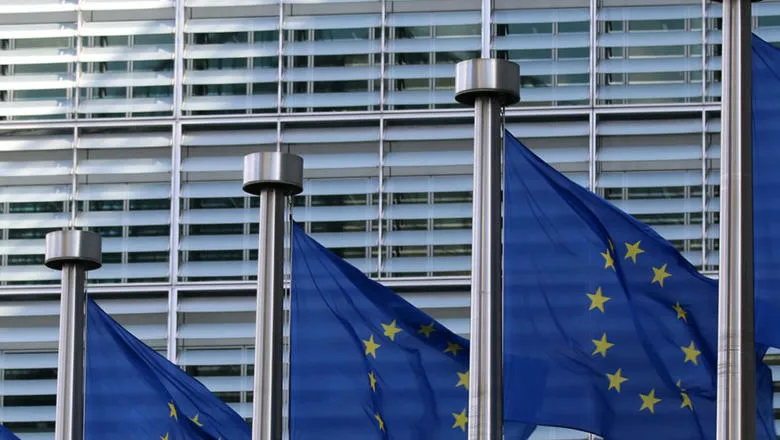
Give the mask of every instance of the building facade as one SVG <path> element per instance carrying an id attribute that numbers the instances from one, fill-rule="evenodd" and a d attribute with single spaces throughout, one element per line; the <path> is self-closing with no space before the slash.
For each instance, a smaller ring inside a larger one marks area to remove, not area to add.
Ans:
<path id="1" fill-rule="evenodd" d="M 281 149 L 305 157 L 305 191 L 294 199 L 294 217 L 314 237 L 371 276 L 393 288 L 454 331 L 467 336 L 471 229 L 472 110 L 454 103 L 454 63 L 486 53 L 519 63 L 522 77 L 521 102 L 505 110 L 507 127 L 547 162 L 655 228 L 706 274 L 715 274 L 718 266 L 721 5 L 704 0 L 544 0 L 389 0 L 0 0 L 0 422 L 27 439 L 51 439 L 54 425 L 59 273 L 43 267 L 43 238 L 48 231 L 74 226 L 103 234 L 104 267 L 90 274 L 89 291 L 121 324 L 202 381 L 247 418 L 251 416 L 258 203 L 240 190 L 243 154 Z M 753 6 L 755 31 L 769 42 L 780 42 L 780 1 L 764 1 Z M 536 439 L 580 439 L 588 435 L 562 429 L 538 429 Z"/>

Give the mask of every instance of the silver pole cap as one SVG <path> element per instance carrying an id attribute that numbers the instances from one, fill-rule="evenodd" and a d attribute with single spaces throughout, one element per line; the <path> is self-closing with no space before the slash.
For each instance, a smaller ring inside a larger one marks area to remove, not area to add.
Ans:
<path id="1" fill-rule="evenodd" d="M 497 98 L 503 106 L 511 105 L 519 101 L 520 80 L 520 70 L 518 64 L 503 59 L 485 58 L 477 58 L 456 63 L 455 99 L 459 102 L 466 105 L 473 105 L 476 97 L 489 96 Z"/>
<path id="2" fill-rule="evenodd" d="M 45 238 L 45 265 L 52 269 L 61 270 L 64 264 L 75 264 L 83 266 L 85 270 L 92 270 L 100 268 L 102 264 L 101 236 L 95 232 L 78 230 L 61 230 L 48 233 Z"/>
<path id="3" fill-rule="evenodd" d="M 249 154 L 244 157 L 243 184 L 243 190 L 250 194 L 259 195 L 262 190 L 272 188 L 280 189 L 287 195 L 293 195 L 301 193 L 303 189 L 303 158 L 292 154 L 277 152 L 259 152 Z"/>

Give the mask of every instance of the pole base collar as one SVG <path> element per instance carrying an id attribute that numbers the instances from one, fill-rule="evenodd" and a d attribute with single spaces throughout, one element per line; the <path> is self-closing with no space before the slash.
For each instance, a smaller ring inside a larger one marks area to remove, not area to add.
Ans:
<path id="1" fill-rule="evenodd" d="M 473 105 L 477 97 L 494 97 L 500 100 L 502 107 L 519 102 L 520 76 L 519 65 L 503 59 L 487 58 L 479 58 L 459 62 L 456 66 L 455 99 L 459 102 L 466 105 Z"/>
<path id="2" fill-rule="evenodd" d="M 95 232 L 78 230 L 61 230 L 48 233 L 45 238 L 45 265 L 51 269 L 62 270 L 63 265 L 68 264 L 72 264 L 81 265 L 86 271 L 97 269 L 102 266 L 102 261 L 101 236 Z"/>
<path id="3" fill-rule="evenodd" d="M 281 190 L 287 195 L 293 195 L 301 193 L 303 189 L 303 159 L 296 155 L 278 152 L 260 152 L 248 154 L 244 158 L 243 183 L 243 191 L 253 195 L 259 195 L 262 190 L 275 188 Z"/>

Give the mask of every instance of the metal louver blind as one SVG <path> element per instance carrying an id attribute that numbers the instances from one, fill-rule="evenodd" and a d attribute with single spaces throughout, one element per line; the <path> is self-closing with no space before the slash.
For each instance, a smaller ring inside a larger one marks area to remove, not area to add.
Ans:
<path id="1" fill-rule="evenodd" d="M 683 4 L 672 2 L 664 5 L 642 6 L 640 2 L 636 2 L 637 6 L 621 6 L 601 8 L 598 12 L 598 43 L 600 58 L 597 66 L 599 83 L 598 92 L 598 102 L 608 104 L 645 103 L 700 102 L 704 99 L 702 85 L 704 61 L 701 4 Z"/>
<path id="2" fill-rule="evenodd" d="M 178 277 L 183 280 L 198 281 L 217 278 L 224 280 L 244 280 L 256 275 L 257 229 L 257 209 L 252 207 L 249 195 L 242 191 L 243 155 L 258 151 L 272 151 L 276 149 L 276 131 L 274 127 L 264 126 L 243 127 L 239 130 L 219 130 L 199 129 L 194 125 L 184 129 L 182 138 L 180 240 L 181 255 Z"/>
<path id="3" fill-rule="evenodd" d="M 96 118 L 128 115 L 143 116 L 158 116 L 170 115 L 173 110 L 173 92 L 174 82 L 173 67 L 175 31 L 174 10 L 172 1 L 120 2 L 108 2 L 101 0 L 84 3 L 82 11 L 83 22 L 79 29 L 82 50 L 79 56 L 81 67 L 78 113 Z"/>
<path id="4" fill-rule="evenodd" d="M 480 33 L 480 7 L 478 2 L 470 1 L 453 2 L 446 10 L 431 14 L 431 2 L 394 2 L 395 8 L 387 15 L 386 58 L 388 85 L 386 92 L 386 103 L 389 109 L 402 110 L 406 109 L 454 107 L 452 95 L 454 89 L 455 63 L 478 56 L 481 42 Z"/>
<path id="5" fill-rule="evenodd" d="M 504 9 L 495 11 L 493 18 L 496 24 L 497 34 L 492 46 L 498 57 L 508 59 L 521 65 L 521 78 L 520 105 L 547 105 L 586 104 L 589 99 L 589 78 L 590 60 L 589 39 L 590 17 L 587 2 L 582 2 L 582 7 L 550 8 L 550 5 L 538 4 L 550 9 L 537 9 L 523 5 L 515 5 L 526 9 Z"/>
<path id="6" fill-rule="evenodd" d="M 24 131 L 7 131 L 0 134 L 0 208 L 0 230 L 3 234 L 0 243 L 0 284 L 35 284 L 57 282 L 60 273 L 43 267 L 44 237 L 47 232 L 69 226 L 72 218 L 71 214 L 73 155 L 72 151 L 74 135 L 72 129 L 50 130 L 33 136 Z"/>
<path id="7" fill-rule="evenodd" d="M 278 105 L 279 29 L 279 2 L 254 2 L 255 6 L 250 7 L 251 2 L 238 2 L 216 4 L 211 3 L 187 2 L 186 14 L 188 18 L 184 24 L 184 94 L 182 110 L 192 115 L 200 115 L 224 113 L 244 113 L 276 111 Z"/>
<path id="8" fill-rule="evenodd" d="M 654 119 L 626 118 L 603 116 L 597 126 L 598 143 L 597 156 L 597 187 L 600 194 L 623 210 L 649 225 L 675 245 L 692 264 L 700 267 L 703 263 L 703 221 L 702 214 L 704 188 L 702 158 L 702 120 L 699 114 L 686 115 L 682 114 L 673 119 L 660 118 Z"/>
<path id="9" fill-rule="evenodd" d="M 172 133 L 170 126 L 162 126 L 156 129 L 151 128 L 129 131 L 91 129 L 82 129 L 77 147 L 76 188 L 77 211 L 74 227 L 87 228 L 101 234 L 103 238 L 103 267 L 89 274 L 91 282 L 138 282 L 167 281 L 169 276 L 171 182 L 171 159 Z"/>

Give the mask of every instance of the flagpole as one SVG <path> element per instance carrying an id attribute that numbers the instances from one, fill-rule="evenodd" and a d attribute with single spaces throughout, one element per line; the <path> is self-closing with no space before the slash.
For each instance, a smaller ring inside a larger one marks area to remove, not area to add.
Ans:
<path id="1" fill-rule="evenodd" d="M 283 327 L 284 315 L 283 302 L 285 197 L 302 192 L 303 160 L 300 156 L 278 152 L 249 153 L 244 158 L 243 191 L 260 197 L 259 211 L 258 282 L 257 291 L 252 424 L 252 440 L 281 440 L 283 433 Z"/>
<path id="2" fill-rule="evenodd" d="M 456 65 L 456 88 L 455 99 L 462 104 L 473 105 L 475 109 L 472 246 L 470 323 L 469 406 L 468 440 L 502 440 L 503 419 L 503 335 L 502 220 L 501 216 L 502 196 L 503 121 L 502 107 L 517 102 L 519 98 L 519 66 L 506 60 L 485 58 L 462 61 Z"/>
<path id="3" fill-rule="evenodd" d="M 755 377 L 753 236 L 751 106 L 751 0 L 720 0 L 723 4 L 721 151 L 719 305 L 717 424 L 717 440 L 753 440 L 756 432 L 756 386 Z"/>
<path id="4" fill-rule="evenodd" d="M 85 289 L 86 271 L 97 269 L 102 266 L 101 236 L 93 232 L 76 230 L 62 230 L 47 233 L 45 241 L 45 265 L 50 268 L 61 271 L 61 287 L 59 329 L 58 362 L 56 392 L 55 440 L 84 440 L 85 402 L 85 385 L 86 293 Z"/>

